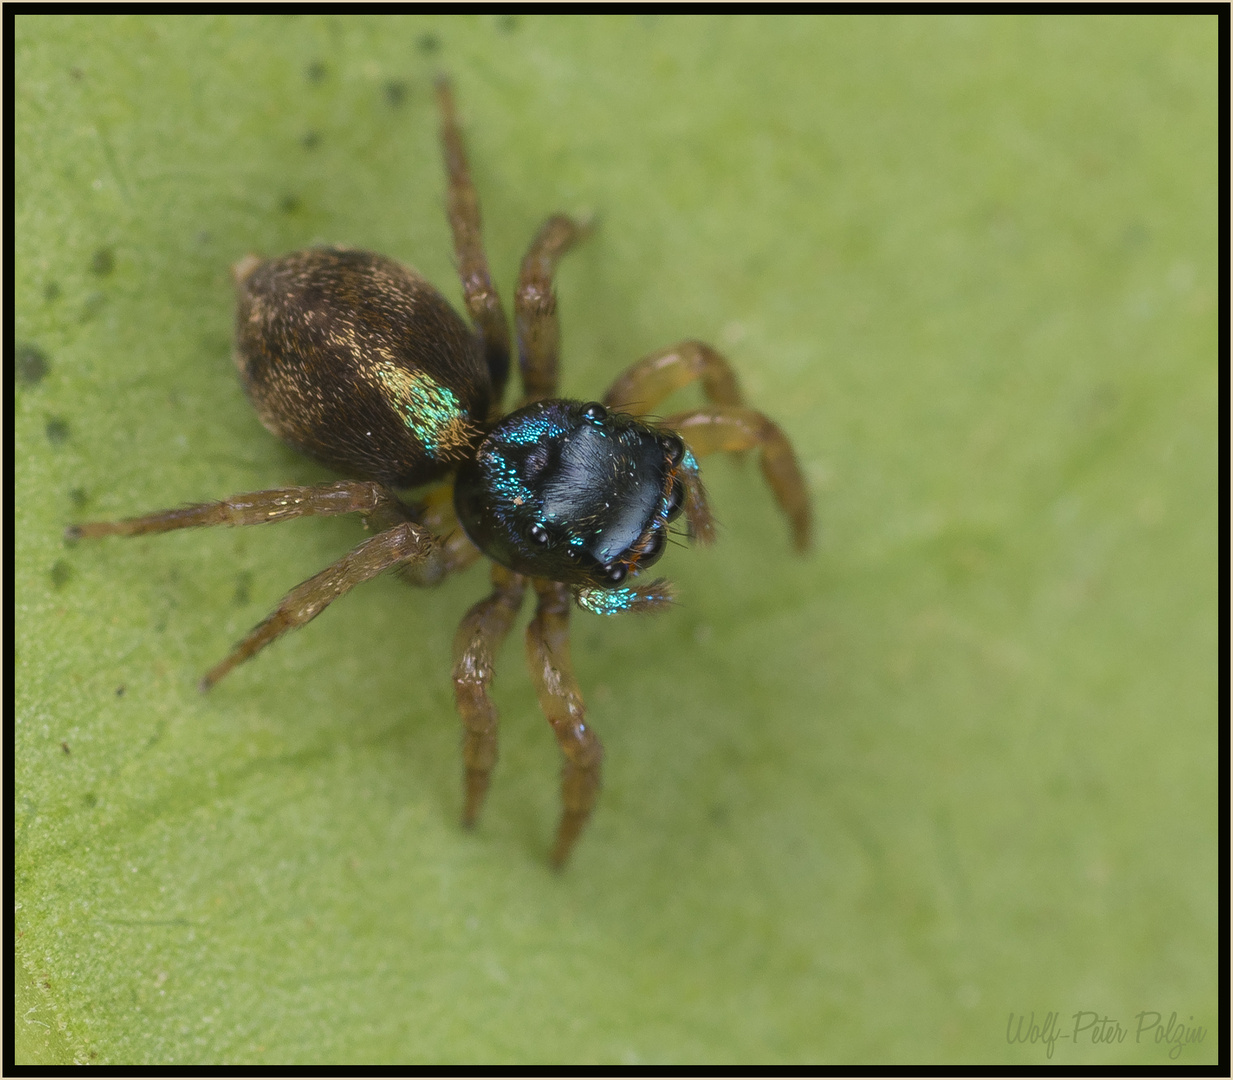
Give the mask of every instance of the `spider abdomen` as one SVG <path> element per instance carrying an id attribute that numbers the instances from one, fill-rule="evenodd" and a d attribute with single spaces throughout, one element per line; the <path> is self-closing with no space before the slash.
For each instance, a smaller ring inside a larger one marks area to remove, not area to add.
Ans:
<path id="1" fill-rule="evenodd" d="M 245 390 L 265 427 L 289 445 L 347 476 L 402 487 L 416 486 L 444 476 L 466 458 L 480 438 L 492 395 L 491 382 L 480 345 L 469 328 L 427 280 L 396 261 L 365 251 L 317 248 L 262 262 L 251 256 L 236 265 L 237 307 L 235 361 Z"/>

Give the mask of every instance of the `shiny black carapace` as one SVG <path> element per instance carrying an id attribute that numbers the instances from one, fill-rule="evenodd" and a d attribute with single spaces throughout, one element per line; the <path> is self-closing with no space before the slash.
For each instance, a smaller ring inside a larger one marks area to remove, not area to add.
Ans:
<path id="1" fill-rule="evenodd" d="M 600 785 L 602 745 L 588 724 L 570 661 L 568 631 L 570 603 L 604 615 L 662 608 L 671 598 L 666 582 L 638 580 L 663 554 L 671 524 L 683 514 L 686 536 L 707 543 L 714 535 L 696 459 L 714 451 L 760 450 L 762 471 L 791 526 L 798 551 L 810 545 L 811 517 L 807 493 L 791 446 L 774 422 L 744 405 L 734 374 L 725 359 L 701 342 L 688 341 L 644 358 L 620 375 L 599 403 L 557 399 L 558 331 L 552 282 L 557 262 L 588 230 L 585 225 L 559 214 L 544 222 L 522 263 L 514 302 L 522 399 L 508 415 L 501 408 L 509 366 L 509 326 L 488 270 L 479 213 L 448 81 L 436 86 L 448 180 L 448 211 L 470 327 L 418 273 L 379 254 L 339 248 L 310 249 L 270 260 L 247 255 L 232 270 L 238 291 L 235 360 L 242 384 L 265 426 L 282 440 L 347 478 L 332 484 L 261 491 L 125 520 L 69 526 L 68 538 L 134 535 L 196 526 L 261 524 L 301 516 L 359 513 L 375 535 L 296 589 L 201 681 L 203 690 L 281 635 L 308 622 L 342 593 L 391 568 L 416 585 L 429 585 L 485 556 L 492 560 L 492 593 L 469 610 L 456 633 L 453 681 L 464 732 L 465 826 L 476 822 L 497 756 L 497 713 L 488 695 L 495 648 L 510 630 L 529 584 L 539 600 L 527 633 L 528 659 L 541 704 L 564 753 L 563 811 L 550 860 L 561 867 L 594 809 Z M 669 393 L 699 379 L 709 405 L 655 422 L 646 417 Z"/>

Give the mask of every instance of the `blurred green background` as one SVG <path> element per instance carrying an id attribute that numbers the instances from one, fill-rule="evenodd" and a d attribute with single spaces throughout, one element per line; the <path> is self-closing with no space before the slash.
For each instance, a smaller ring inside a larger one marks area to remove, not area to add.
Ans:
<path id="1" fill-rule="evenodd" d="M 1170 1065 L 1170 1014 L 1180 1064 L 1217 1057 L 1217 17 L 89 17 L 19 15 L 16 21 L 16 908 L 19 1060 L 55 1063 L 972 1063 Z M 494 272 L 507 300 L 523 247 L 548 211 L 597 212 L 601 230 L 561 271 L 564 393 L 589 398 L 640 354 L 695 335 L 731 356 L 751 399 L 791 433 L 815 495 L 820 544 L 798 559 L 752 460 L 705 462 L 721 543 L 664 558 L 682 603 L 663 618 L 574 616 L 576 672 L 608 751 L 601 807 L 567 874 L 545 867 L 557 806 L 558 755 L 522 662 L 521 623 L 498 658 L 503 753 L 481 830 L 458 830 L 460 760 L 449 676 L 453 627 L 487 585 L 481 567 L 426 593 L 386 578 L 363 586 L 201 698 L 195 682 L 281 595 L 359 541 L 358 521 L 320 520 L 63 546 L 64 524 L 327 477 L 265 434 L 237 386 L 229 356 L 232 261 L 325 242 L 372 248 L 414 264 L 457 303 L 430 80 L 439 69 L 454 75 Z M 1093 1043 L 1089 1012 L 1128 1032 L 1122 1042 Z M 1027 1039 L 1052 1011 L 1055 1042 Z"/>

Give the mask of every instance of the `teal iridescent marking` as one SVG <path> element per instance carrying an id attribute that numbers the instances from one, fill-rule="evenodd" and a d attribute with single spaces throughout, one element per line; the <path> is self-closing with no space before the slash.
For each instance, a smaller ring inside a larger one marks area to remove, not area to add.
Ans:
<path id="1" fill-rule="evenodd" d="M 436 457 L 443 443 L 450 442 L 449 429 L 459 421 L 466 419 L 468 414 L 452 391 L 438 383 L 423 371 L 409 371 L 388 361 L 380 361 L 375 365 L 377 376 L 387 393 L 391 405 L 401 413 L 403 421 L 424 447 L 429 457 Z"/>
<path id="2" fill-rule="evenodd" d="M 513 424 L 490 437 L 488 450 L 482 453 L 480 458 L 489 487 L 495 497 L 493 509 L 503 521 L 509 514 L 517 514 L 522 506 L 533 505 L 537 499 L 522 477 L 517 466 L 502 452 L 502 444 L 513 446 L 528 446 L 550 441 L 562 433 L 561 425 L 550 415 L 534 415 L 521 417 Z"/>
<path id="3" fill-rule="evenodd" d="M 525 445 L 539 442 L 548 437 L 564 433 L 561 427 L 551 416 L 541 415 L 521 418 L 517 425 L 501 433 L 503 441 L 518 445 Z"/>
<path id="4" fill-rule="evenodd" d="M 511 508 L 531 504 L 534 498 L 533 494 L 520 475 L 516 467 L 503 456 L 498 449 L 493 449 L 482 455 L 481 460 L 490 486 L 496 498 L 496 508 L 499 513 Z"/>
<path id="5" fill-rule="evenodd" d="M 671 586 L 661 578 L 648 585 L 637 588 L 609 588 L 585 587 L 577 590 L 574 595 L 578 605 L 599 615 L 610 616 L 633 610 L 655 610 L 670 602 L 672 597 Z"/>
<path id="6" fill-rule="evenodd" d="M 603 589 L 598 588 L 582 588 L 576 594 L 577 601 L 580 606 L 599 615 L 610 616 L 620 614 L 630 609 L 641 597 L 635 590 L 628 588 Z"/>

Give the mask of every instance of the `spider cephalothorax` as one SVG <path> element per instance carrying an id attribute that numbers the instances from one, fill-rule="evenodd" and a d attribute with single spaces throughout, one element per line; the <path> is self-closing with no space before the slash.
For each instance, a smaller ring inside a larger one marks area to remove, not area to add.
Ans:
<path id="1" fill-rule="evenodd" d="M 454 688 L 464 733 L 465 825 L 475 824 L 496 758 L 496 711 L 488 695 L 495 648 L 510 630 L 529 585 L 538 595 L 538 610 L 527 630 L 527 653 L 538 696 L 564 754 L 563 809 L 551 861 L 562 866 L 593 810 L 599 789 L 602 746 L 588 723 L 569 659 L 568 620 L 571 601 L 599 615 L 662 608 L 671 596 L 666 582 L 637 580 L 662 556 L 673 521 L 684 515 L 686 537 L 707 543 L 714 535 L 696 459 L 712 452 L 759 449 L 762 469 L 802 551 L 810 541 L 810 506 L 792 448 L 776 424 L 745 406 L 728 362 L 701 342 L 688 341 L 648 356 L 622 373 L 600 403 L 556 399 L 558 334 L 552 283 L 557 261 L 587 230 L 562 214 L 547 219 L 522 262 L 515 302 L 522 399 L 516 410 L 502 416 L 501 405 L 509 368 L 509 331 L 481 242 L 479 210 L 446 81 L 437 88 L 449 185 L 449 217 L 472 330 L 421 275 L 384 256 L 341 248 L 309 249 L 267 261 L 251 255 L 236 263 L 237 311 L 235 362 L 244 387 L 265 427 L 287 443 L 349 478 L 322 485 L 261 491 L 119 521 L 69 526 L 69 539 L 158 532 L 194 526 L 259 524 L 308 515 L 360 514 L 376 534 L 295 590 L 201 681 L 205 690 L 270 642 L 310 620 L 355 584 L 394 569 L 414 584 L 429 585 L 485 556 L 492 560 L 492 592 L 468 611 L 455 636 Z M 668 393 L 699 380 L 710 405 L 653 422 L 647 416 Z M 411 502 L 400 492 L 437 482 Z"/>
<path id="2" fill-rule="evenodd" d="M 517 573 L 549 578 L 572 587 L 579 604 L 599 613 L 644 606 L 663 595 L 662 584 L 646 589 L 621 584 L 657 562 L 665 549 L 669 524 L 681 514 L 690 491 L 696 519 L 705 513 L 696 464 L 679 437 L 599 404 L 547 399 L 507 415 L 488 435 L 455 477 L 454 500 L 458 518 L 470 539 L 488 556 Z"/>

